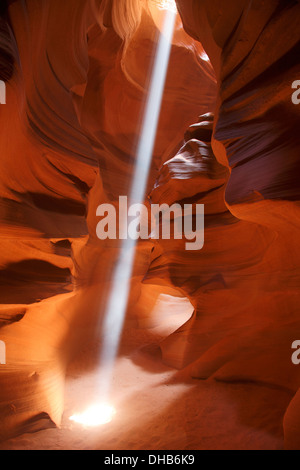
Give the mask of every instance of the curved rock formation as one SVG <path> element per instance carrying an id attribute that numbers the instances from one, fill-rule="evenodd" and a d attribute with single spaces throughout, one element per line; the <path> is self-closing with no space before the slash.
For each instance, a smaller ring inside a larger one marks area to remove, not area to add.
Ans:
<path id="1" fill-rule="evenodd" d="M 146 240 L 138 242 L 125 327 L 150 325 L 152 308 L 161 293 L 188 298 L 195 311 L 189 320 L 160 343 L 163 362 L 177 370 L 177 382 L 211 380 L 255 390 L 269 403 L 281 403 L 272 425 L 279 429 L 284 421 L 285 448 L 299 449 L 299 371 L 291 361 L 291 345 L 299 334 L 299 258 L 298 254 L 299 208 L 298 108 L 291 101 L 293 81 L 299 79 L 299 1 L 176 0 L 185 31 L 178 16 L 173 41 L 169 68 L 148 184 L 149 203 L 199 203 L 205 205 L 205 246 L 200 252 L 186 252 L 183 240 Z M 119 196 L 129 193 L 150 74 L 162 18 L 161 10 L 138 0 L 50 0 L 44 1 L 4 1 L 0 11 L 0 80 L 5 81 L 7 104 L 0 107 L 1 141 L 0 213 L 1 223 L 0 339 L 7 345 L 7 365 L 0 370 L 0 440 L 62 423 L 65 376 L 70 363 L 83 347 L 98 342 L 103 314 L 120 245 L 116 240 L 99 241 L 96 235 L 96 207 L 108 202 L 117 206 Z M 250 425 L 264 429 L 265 415 L 262 410 Z M 257 413 L 255 398 L 248 403 L 249 415 Z M 231 403 L 245 419 L 238 400 Z"/>
<path id="2" fill-rule="evenodd" d="M 62 4 L 57 1 L 38 2 L 31 0 L 24 5 L 19 1 L 10 2 L 3 12 L 3 38 L 0 42 L 3 79 L 7 80 L 7 104 L 1 108 L 1 162 L 3 168 L 0 186 L 1 238 L 1 338 L 7 345 L 7 365 L 1 369 L 0 412 L 2 424 L 0 434 L 1 439 L 49 425 L 49 418 L 58 425 L 62 417 L 64 378 L 67 365 L 82 346 L 97 332 L 117 252 L 114 242 L 101 243 L 96 237 L 96 208 L 100 203 L 117 201 L 119 194 L 127 195 L 132 174 L 139 131 L 148 85 L 147 81 L 157 41 L 160 13 L 153 19 L 149 11 L 143 10 L 140 25 L 123 50 L 123 43 L 108 20 L 104 31 L 99 25 L 98 6 L 94 1 L 73 1 Z M 180 145 L 185 128 L 200 113 L 213 109 L 216 93 L 216 84 L 212 68 L 203 55 L 203 49 L 185 34 L 178 19 L 171 55 L 171 65 L 167 80 L 152 168 L 149 177 L 149 188 L 153 186 L 158 168 Z M 132 299 L 137 299 L 141 279 L 147 270 L 152 243 L 145 243 L 138 250 Z M 198 82 L 202 83 L 202 92 L 198 93 Z M 189 70 L 189 85 L 185 79 Z"/>
<path id="3" fill-rule="evenodd" d="M 231 170 L 225 193 L 226 204 L 231 214 L 242 222 L 250 239 L 241 234 L 231 235 L 235 241 L 228 259 L 235 253 L 243 256 L 234 268 L 219 268 L 220 257 L 216 256 L 211 274 L 223 273 L 218 286 L 211 277 L 212 287 L 202 287 L 194 318 L 181 330 L 179 337 L 187 337 L 188 361 L 194 360 L 193 375 L 203 378 L 213 374 L 218 380 L 255 381 L 288 388 L 294 393 L 299 388 L 299 373 L 290 360 L 290 348 L 299 330 L 298 307 L 299 293 L 297 240 L 299 236 L 299 184 L 296 176 L 299 172 L 299 135 L 297 131 L 299 124 L 299 111 L 291 100 L 292 84 L 300 75 L 298 22 L 300 15 L 300 6 L 298 1 L 234 2 L 179 0 L 177 3 L 186 31 L 202 43 L 214 66 L 218 78 L 219 90 L 212 145 L 217 160 Z M 286 448 L 299 448 L 299 418 L 300 408 L 297 394 L 287 412 L 285 422 Z M 239 306 L 231 303 L 230 299 L 236 288 L 241 288 Z M 175 347 L 169 339 L 165 347 L 167 357 Z M 198 272 L 201 280 L 203 260 L 200 253 L 201 265 Z M 200 350 L 193 354 L 195 342 Z M 212 331 L 208 341 L 206 333 Z M 211 305 L 204 300 L 207 296 Z"/>

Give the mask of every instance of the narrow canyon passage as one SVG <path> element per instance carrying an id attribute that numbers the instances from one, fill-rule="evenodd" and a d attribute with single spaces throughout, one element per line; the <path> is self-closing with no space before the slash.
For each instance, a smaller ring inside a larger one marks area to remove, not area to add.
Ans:
<path id="1" fill-rule="evenodd" d="M 159 345 L 162 338 L 187 319 L 191 313 L 191 306 L 184 299 L 163 295 L 153 311 L 157 326 L 145 325 L 139 329 L 131 327 L 125 330 L 120 355 L 117 360 L 113 378 L 111 402 L 115 405 L 117 413 L 112 422 L 104 426 L 92 428 L 69 422 L 69 418 L 75 410 L 84 409 L 89 405 L 90 397 L 94 396 L 97 379 L 94 365 L 97 358 L 98 346 L 81 351 L 80 355 L 69 368 L 67 375 L 63 421 L 59 429 L 54 427 L 31 434 L 26 434 L 0 444 L 0 449 L 62 450 L 66 449 L 79 450 L 170 449 L 242 449 L 283 449 L 283 431 L 280 422 L 292 395 L 287 391 L 256 384 L 228 384 L 212 381 L 198 381 L 178 372 L 162 363 Z M 167 310 L 174 312 L 162 322 L 163 314 Z M 257 416 L 262 417 L 259 422 Z"/>
<path id="2" fill-rule="evenodd" d="M 300 424 L 299 218 L 299 91 L 300 87 L 299 40 L 300 3 L 295 0 L 282 1 L 160 0 L 4 0 L 0 10 L 0 153 L 0 449 L 63 450 L 70 449 L 129 450 L 300 449 Z"/>

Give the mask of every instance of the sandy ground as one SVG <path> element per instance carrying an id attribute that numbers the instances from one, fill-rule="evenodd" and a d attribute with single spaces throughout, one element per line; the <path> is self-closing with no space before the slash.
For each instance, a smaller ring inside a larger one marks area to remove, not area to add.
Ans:
<path id="1" fill-rule="evenodd" d="M 97 392 L 96 388 L 98 371 L 94 366 L 98 350 L 96 345 L 87 351 L 83 351 L 69 369 L 65 393 L 65 411 L 60 429 L 52 428 L 32 434 L 23 435 L 0 444 L 0 449 L 14 450 L 97 450 L 200 450 L 223 449 L 283 449 L 282 416 L 291 397 L 287 392 L 275 390 L 253 384 L 225 384 L 213 380 L 203 381 L 188 379 L 183 380 L 183 375 L 163 364 L 160 355 L 159 342 L 170 329 L 182 323 L 188 314 L 182 316 L 177 316 L 174 325 L 168 318 L 168 324 L 148 329 L 131 328 L 125 331 L 119 356 L 116 362 L 110 400 L 117 412 L 112 422 L 95 428 L 86 428 L 69 420 L 70 416 L 86 409 Z"/>

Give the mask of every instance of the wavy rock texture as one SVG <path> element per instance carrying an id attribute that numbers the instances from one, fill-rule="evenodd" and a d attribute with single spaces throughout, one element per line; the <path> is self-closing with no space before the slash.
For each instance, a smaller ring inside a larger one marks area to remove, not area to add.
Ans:
<path id="1" fill-rule="evenodd" d="M 150 312 L 160 294 L 177 292 L 191 302 L 194 312 L 190 319 L 160 344 L 164 363 L 178 370 L 177 381 L 214 379 L 226 385 L 229 395 L 233 384 L 241 384 L 263 402 L 266 409 L 258 408 L 255 397 L 247 402 L 235 397 L 232 404 L 245 427 L 264 428 L 271 403 L 276 410 L 272 432 L 284 424 L 285 448 L 300 449 L 300 432 L 299 370 L 291 363 L 291 344 L 299 335 L 299 170 L 299 110 L 291 101 L 291 83 L 299 77 L 299 2 L 274 0 L 260 1 L 176 0 L 186 33 L 177 21 L 158 132 L 148 184 L 151 202 L 197 202 L 205 205 L 205 246 L 198 253 L 186 251 L 182 240 L 162 241 L 149 240 L 138 243 L 125 328 L 151 324 Z M 1 285 L 0 336 L 7 344 L 7 365 L 1 369 L 0 408 L 2 439 L 61 423 L 65 375 L 69 364 L 82 347 L 97 338 L 119 244 L 113 241 L 100 242 L 96 237 L 96 207 L 103 202 L 117 203 L 118 197 L 129 192 L 149 76 L 161 17 L 143 12 L 141 24 L 126 47 L 110 25 L 109 11 L 105 19 L 109 27 L 102 31 L 95 16 L 94 2 L 83 0 L 58 1 L 18 0 L 4 3 L 0 25 L 0 50 L 1 78 L 7 84 L 7 105 L 0 108 L 1 140 L 0 216 L 1 220 Z M 201 44 L 210 58 L 211 65 L 206 59 Z"/>
<path id="2" fill-rule="evenodd" d="M 1 423 L 0 439 L 60 423 L 63 410 L 63 397 L 65 374 L 69 362 L 85 343 L 98 334 L 102 310 L 109 287 L 110 274 L 118 252 L 117 244 L 109 241 L 101 243 L 96 237 L 96 207 L 103 202 L 117 202 L 119 194 L 126 195 L 130 184 L 151 66 L 158 35 L 159 15 L 153 20 L 149 13 L 144 12 L 141 24 L 128 45 L 124 56 L 122 41 L 111 27 L 102 32 L 95 17 L 94 2 L 73 0 L 67 2 L 30 0 L 25 3 L 20 1 L 8 2 L 2 13 L 0 45 L 1 78 L 6 80 L 7 104 L 1 107 L 1 173 L 0 190 L 1 244 L 1 339 L 7 344 L 7 365 L 1 369 L 0 407 Z M 149 189 L 153 186 L 159 166 L 180 148 L 185 129 L 198 115 L 212 110 L 216 99 L 216 82 L 212 67 L 206 59 L 201 46 L 185 34 L 178 19 L 172 50 L 156 145 L 149 180 Z M 131 296 L 133 304 L 140 296 L 141 280 L 147 271 L 152 242 L 146 242 L 138 247 Z"/>
<path id="3" fill-rule="evenodd" d="M 219 82 L 218 104 L 214 124 L 212 147 L 217 161 L 229 168 L 230 174 L 226 187 L 213 189 L 224 193 L 230 223 L 225 222 L 225 205 L 222 212 L 213 208 L 213 225 L 208 221 L 212 211 L 208 208 L 205 249 L 193 258 L 194 276 L 187 269 L 184 276 L 185 258 L 182 250 L 177 252 L 163 248 L 164 263 L 154 259 L 153 266 L 159 264 L 162 278 L 167 277 L 186 292 L 196 309 L 193 318 L 162 345 L 165 360 L 179 367 L 189 364 L 192 375 L 199 378 L 214 377 L 218 380 L 264 383 L 273 388 L 288 388 L 293 395 L 299 388 L 299 370 L 290 363 L 290 346 L 299 333 L 299 258 L 297 244 L 299 237 L 299 143 L 299 109 L 291 102 L 292 84 L 300 75 L 298 25 L 300 14 L 300 5 L 297 1 L 235 2 L 207 1 L 177 0 L 186 31 L 202 43 L 214 66 Z M 284 416 L 284 428 L 287 448 L 299 448 L 299 429 L 300 405 L 298 392 Z M 181 152 L 188 150 L 189 158 L 197 160 L 199 169 L 190 177 L 196 181 L 200 170 L 211 179 L 209 168 L 205 168 L 202 155 L 197 148 L 203 144 L 192 141 Z M 167 164 L 169 175 L 182 184 L 179 166 L 175 158 Z M 205 203 L 212 194 L 206 191 L 199 200 Z M 165 189 L 158 189 L 162 197 L 170 183 L 162 181 L 159 186 L 166 185 Z M 201 134 L 195 137 L 202 140 Z"/>

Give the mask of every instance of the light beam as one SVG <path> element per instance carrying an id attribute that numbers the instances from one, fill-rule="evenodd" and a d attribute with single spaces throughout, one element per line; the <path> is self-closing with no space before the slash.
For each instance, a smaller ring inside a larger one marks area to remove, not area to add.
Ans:
<path id="1" fill-rule="evenodd" d="M 176 13 L 172 10 L 166 10 L 163 26 L 159 40 L 150 83 L 150 87 L 145 109 L 145 113 L 143 121 L 140 140 L 138 145 L 136 163 L 129 200 L 129 204 L 142 203 L 144 200 L 148 177 L 155 143 L 163 95 L 171 50 L 176 17 Z M 115 270 L 103 326 L 103 342 L 101 356 L 101 388 L 105 398 L 109 393 L 109 389 L 111 382 L 114 362 L 116 357 L 122 332 L 129 294 L 131 277 L 135 253 L 136 241 L 125 236 L 121 246 L 119 259 Z"/>
<path id="2" fill-rule="evenodd" d="M 136 241 L 123 235 L 119 258 L 113 276 L 111 289 L 107 304 L 102 331 L 103 338 L 102 343 L 99 382 L 98 389 L 100 393 L 98 404 L 93 406 L 84 413 L 72 416 L 70 420 L 89 426 L 95 426 L 109 422 L 115 412 L 113 408 L 106 403 L 109 397 L 114 365 L 118 350 L 128 302 L 131 278 L 134 262 Z M 129 200 L 129 204 L 142 203 L 144 200 L 147 183 L 156 137 L 163 95 L 171 50 L 176 18 L 176 10 L 172 8 L 165 11 L 165 16 L 157 47 L 148 96 L 146 102 L 144 119 L 142 123 L 141 134 L 137 151 L 136 163 Z"/>

